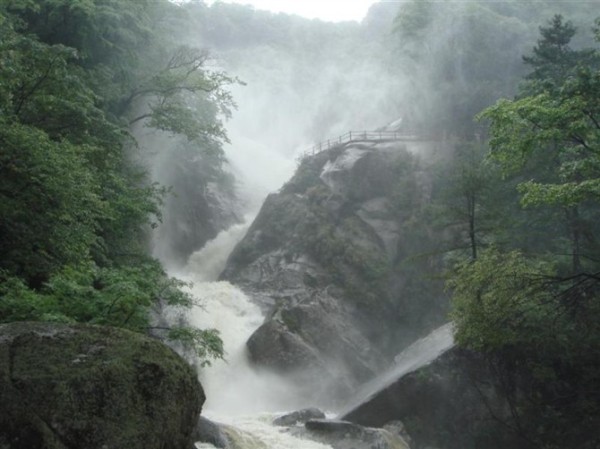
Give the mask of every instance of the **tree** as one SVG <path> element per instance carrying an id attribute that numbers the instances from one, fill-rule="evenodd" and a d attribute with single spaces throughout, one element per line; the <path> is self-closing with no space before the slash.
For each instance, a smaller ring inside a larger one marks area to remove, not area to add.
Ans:
<path id="1" fill-rule="evenodd" d="M 576 447 L 595 448 L 599 442 L 597 431 L 600 414 L 600 396 L 596 388 L 600 373 L 600 366 L 595 359 L 600 349 L 599 303 L 600 291 L 598 280 L 585 276 L 578 277 L 575 284 L 558 276 L 551 262 L 528 258 L 519 252 L 503 253 L 494 248 L 482 252 L 476 262 L 463 262 L 456 267 L 448 286 L 453 292 L 453 317 L 456 327 L 455 339 L 459 345 L 476 350 L 485 357 L 497 377 L 494 381 L 510 407 L 510 417 L 504 422 L 507 428 L 523 437 L 527 447 Z M 576 299 L 577 307 L 567 298 Z"/>
<path id="2" fill-rule="evenodd" d="M 522 93 L 533 94 L 545 91 L 551 91 L 560 87 L 567 79 L 571 75 L 575 74 L 580 66 L 590 65 L 597 57 L 595 50 L 574 50 L 570 47 L 570 43 L 577 30 L 571 21 L 564 21 L 562 15 L 557 14 L 549 22 L 547 27 L 539 27 L 541 37 L 533 49 L 531 55 L 523 56 L 523 61 L 533 70 L 525 77 L 527 81 L 521 88 Z"/>
<path id="3" fill-rule="evenodd" d="M 566 74 L 575 67 L 578 54 L 570 48 L 569 44 L 576 32 L 576 29 L 570 21 L 564 22 L 562 15 L 555 15 L 549 24 L 549 27 L 540 27 L 540 32 L 542 36 L 537 45 L 533 48 L 532 55 L 528 56 L 523 56 L 523 60 L 526 64 L 531 66 L 533 70 L 525 79 L 543 81 L 554 85 L 559 84 L 564 80 Z"/>
<path id="4" fill-rule="evenodd" d="M 439 213 L 442 219 L 444 228 L 457 229 L 460 236 L 453 246 L 468 247 L 471 260 L 476 260 L 485 235 L 491 232 L 490 226 L 498 219 L 493 212 L 494 208 L 500 209 L 500 204 L 490 205 L 492 192 L 497 175 L 492 164 L 484 159 L 488 149 L 482 142 L 461 142 L 456 144 L 455 149 L 449 161 L 444 160 L 440 169 L 443 173 L 442 178 L 444 184 L 439 187 L 440 197 L 437 201 L 441 209 Z"/>
<path id="5" fill-rule="evenodd" d="M 505 393 L 511 405 L 511 427 L 527 438 L 529 447 L 570 446 L 593 448 L 599 444 L 596 428 L 600 414 L 600 397 L 596 388 L 600 375 L 600 367 L 595 359 L 600 350 L 600 276 L 598 236 L 600 160 L 600 73 L 596 64 L 597 51 L 572 52 L 567 47 L 574 30 L 559 17 L 555 17 L 551 29 L 542 29 L 543 37 L 529 61 L 534 63 L 536 69 L 528 78 L 538 84 L 526 84 L 521 96 L 514 100 L 501 100 L 479 116 L 490 121 L 490 158 L 499 164 L 505 175 L 515 177 L 522 207 L 564 213 L 564 232 L 554 230 L 539 247 L 541 252 L 524 255 L 521 251 L 505 252 L 492 248 L 482 253 L 475 262 L 456 264 L 447 283 L 453 294 L 453 313 L 458 343 L 484 353 L 491 364 L 510 387 Z M 565 254 L 569 256 L 569 263 L 565 263 Z"/>
<path id="6" fill-rule="evenodd" d="M 116 114 L 129 116 L 129 126 L 141 121 L 145 122 L 149 127 L 185 136 L 190 140 L 206 137 L 227 139 L 221 121 L 215 118 L 219 115 L 230 116 L 231 109 L 234 105 L 231 95 L 222 87 L 235 81 L 221 72 L 208 72 L 203 68 L 210 55 L 205 51 L 181 45 L 173 53 L 161 69 L 145 77 L 141 77 L 136 85 L 127 96 L 119 101 Z"/>
<path id="7" fill-rule="evenodd" d="M 0 5 L 0 190 L 0 316 L 0 321 L 36 320 L 108 324 L 148 333 L 154 314 L 164 305 L 189 308 L 194 300 L 179 289 L 183 284 L 167 277 L 160 264 L 146 254 L 145 232 L 160 216 L 160 205 L 165 189 L 148 182 L 143 168 L 133 163 L 127 152 L 135 143 L 127 127 L 132 109 L 116 114 L 115 106 L 135 90 L 134 100 L 159 101 L 149 107 L 148 125 L 183 134 L 189 139 L 220 141 L 225 138 L 218 117 L 232 101 L 222 86 L 228 81 L 224 74 L 207 74 L 200 68 L 205 59 L 196 50 L 160 45 L 158 11 L 165 13 L 164 20 L 180 10 L 168 1 L 128 2 L 113 0 L 8 0 Z M 222 347 L 216 331 L 185 327 L 167 330 L 165 336 L 193 345 L 202 359 L 222 356 Z M 156 65 L 140 84 L 140 72 L 149 59 Z M 170 54 L 166 71 L 159 68 L 165 54 Z M 189 101 L 183 101 L 183 92 L 200 93 Z M 212 152 L 220 152 L 221 146 L 211 145 Z"/>
<path id="8" fill-rule="evenodd" d="M 600 118 L 600 105 L 597 100 L 600 94 L 600 73 L 581 68 L 576 77 L 564 83 L 559 93 L 554 96 L 544 93 L 514 101 L 503 100 L 483 113 L 480 117 L 490 119 L 492 138 L 489 145 L 493 148 L 492 157 L 500 163 L 507 173 L 513 173 L 545 159 L 551 159 L 552 171 L 542 170 L 530 171 L 531 179 L 521 183 L 518 188 L 522 196 L 522 204 L 527 207 L 540 206 L 556 206 L 564 209 L 571 236 L 571 251 L 574 271 L 581 271 L 582 239 L 586 238 L 596 249 L 595 239 L 590 233 L 584 221 L 585 216 L 595 210 L 594 203 L 600 195 L 600 129 L 598 125 Z"/>
<path id="9" fill-rule="evenodd" d="M 536 61 L 537 67 L 529 78 L 543 83 L 549 88 L 512 101 L 503 99 L 494 106 L 484 111 L 479 117 L 491 120 L 491 139 L 492 157 L 501 164 L 507 174 L 527 171 L 531 179 L 521 183 L 518 188 L 522 196 L 522 204 L 527 207 L 539 206 L 563 208 L 571 242 L 572 268 L 575 273 L 582 270 L 582 257 L 586 257 L 583 246 L 596 251 L 597 244 L 590 225 L 596 211 L 593 203 L 598 199 L 600 192 L 600 87 L 600 72 L 594 63 L 596 53 L 589 51 L 575 53 L 565 50 L 574 30 L 568 25 L 563 25 L 559 15 L 554 20 L 554 27 L 550 30 L 543 29 L 543 35 L 552 42 L 540 41 L 537 48 L 545 48 L 527 60 Z M 547 64 L 541 64 L 541 54 L 545 55 Z M 573 59 L 574 55 L 579 55 L 576 65 Z M 529 85 L 524 92 L 531 91 Z M 576 69 L 569 68 L 574 64 Z"/>

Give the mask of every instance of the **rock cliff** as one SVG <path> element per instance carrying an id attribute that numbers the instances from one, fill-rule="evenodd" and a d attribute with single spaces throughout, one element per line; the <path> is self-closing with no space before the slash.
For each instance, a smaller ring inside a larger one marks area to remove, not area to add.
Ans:
<path id="1" fill-rule="evenodd" d="M 403 346 L 443 322 L 447 304 L 440 282 L 415 274 L 435 271 L 440 258 L 426 255 L 436 237 L 426 223 L 420 223 L 416 215 L 427 206 L 432 190 L 426 164 L 422 164 L 415 143 L 354 141 L 336 146 L 331 149 L 303 159 L 294 177 L 278 192 L 269 196 L 247 234 L 231 255 L 222 277 L 241 287 L 267 312 L 268 318 L 249 340 L 248 346 L 251 358 L 255 363 L 298 377 L 299 383 L 317 379 L 324 390 L 340 397 L 381 370 Z M 324 392 L 312 392 L 317 398 Z"/>

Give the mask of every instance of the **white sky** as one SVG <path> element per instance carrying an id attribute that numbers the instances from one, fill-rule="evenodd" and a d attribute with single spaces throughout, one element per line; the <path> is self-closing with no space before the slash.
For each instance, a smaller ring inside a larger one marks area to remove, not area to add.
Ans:
<path id="1" fill-rule="evenodd" d="M 377 0 L 219 0 L 230 3 L 251 4 L 257 9 L 268 10 L 274 12 L 282 12 L 290 14 L 295 14 L 312 19 L 317 18 L 326 21 L 343 21 L 352 20 L 361 21 L 365 16 L 371 4 L 377 2 Z M 207 0 L 210 5 L 216 0 Z"/>

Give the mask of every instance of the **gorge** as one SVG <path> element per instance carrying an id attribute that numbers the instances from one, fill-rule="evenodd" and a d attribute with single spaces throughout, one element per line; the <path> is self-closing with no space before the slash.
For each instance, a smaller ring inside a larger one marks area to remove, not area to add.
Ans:
<path id="1" fill-rule="evenodd" d="M 598 449 L 600 418 L 600 207 L 600 24 L 596 2 L 407 0 L 375 3 L 361 22 L 323 22 L 227 2 L 151 0 L 2 0 L 0 10 L 0 449 L 146 448 L 167 449 L 331 448 L 336 449 Z"/>

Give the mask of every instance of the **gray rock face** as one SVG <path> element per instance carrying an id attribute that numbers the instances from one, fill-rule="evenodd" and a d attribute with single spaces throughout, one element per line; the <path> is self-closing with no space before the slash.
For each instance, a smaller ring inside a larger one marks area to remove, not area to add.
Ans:
<path id="1" fill-rule="evenodd" d="M 142 449 L 190 449 L 193 444 L 192 433 L 205 398 L 195 372 L 174 351 L 155 340 L 124 330 L 104 327 L 39 323 L 13 323 L 0 326 L 0 449 L 94 449 L 117 448 Z"/>
<path id="2" fill-rule="evenodd" d="M 493 375 L 481 356 L 455 347 L 444 353 L 431 363 L 406 374 L 351 411 L 344 414 L 339 418 L 362 425 L 380 427 L 399 419 L 406 424 L 406 429 L 412 438 L 414 448 L 434 447 L 441 449 L 476 449 L 527 448 L 529 443 L 510 431 L 510 427 L 501 422 L 509 423 L 510 410 L 509 405 L 503 395 L 499 394 L 498 386 L 492 383 Z"/>
<path id="3" fill-rule="evenodd" d="M 193 440 L 197 442 L 209 443 L 218 448 L 223 449 L 230 449 L 231 445 L 225 433 L 221 428 L 220 425 L 203 417 L 199 417 L 196 427 L 193 434 Z"/>
<path id="4" fill-rule="evenodd" d="M 292 179 L 279 192 L 268 197 L 256 219 L 229 259 L 222 277 L 240 287 L 262 306 L 268 317 L 248 342 L 250 357 L 256 364 L 299 377 L 299 383 L 318 381 L 323 389 L 312 393 L 320 399 L 327 390 L 340 398 L 386 366 L 403 345 L 441 323 L 445 314 L 442 284 L 435 293 L 435 306 L 422 297 L 411 297 L 407 292 L 417 290 L 402 270 L 402 260 L 411 256 L 412 247 L 420 249 L 404 225 L 413 219 L 411 213 L 414 201 L 426 202 L 431 190 L 415 159 L 401 143 L 371 144 L 363 142 L 346 144 L 305 159 Z M 429 240 L 431 236 L 424 234 L 422 240 Z M 427 226 L 419 225 L 419 233 Z"/>
<path id="5" fill-rule="evenodd" d="M 301 423 L 303 424 L 310 420 L 317 419 L 325 419 L 325 414 L 320 410 L 316 408 L 307 408 L 290 413 L 279 417 L 274 420 L 272 424 L 279 426 L 292 426 Z"/>
<path id="6" fill-rule="evenodd" d="M 365 427 L 345 421 L 325 420 L 311 420 L 306 422 L 305 426 L 307 431 L 306 436 L 311 439 L 330 445 L 335 449 L 409 449 L 409 445 L 399 434 L 395 434 L 385 429 L 378 429 Z"/>

